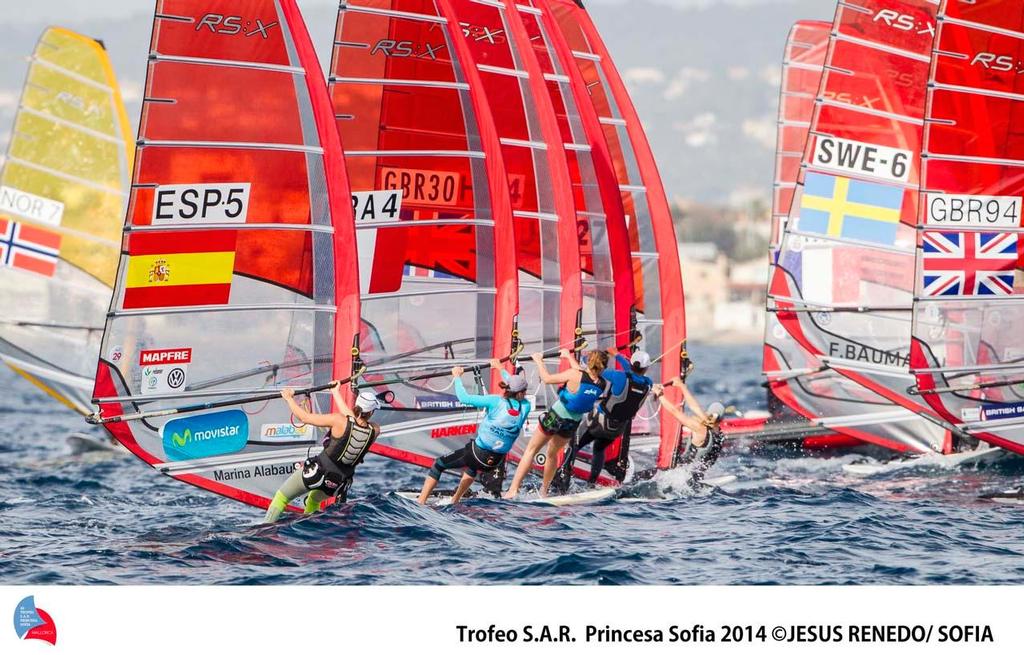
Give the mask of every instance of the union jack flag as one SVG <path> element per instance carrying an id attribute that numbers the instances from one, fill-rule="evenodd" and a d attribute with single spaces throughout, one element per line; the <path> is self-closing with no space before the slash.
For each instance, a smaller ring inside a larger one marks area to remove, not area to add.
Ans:
<path id="1" fill-rule="evenodd" d="M 54 232 L 6 219 L 0 218 L 0 267 L 8 267 L 28 271 L 47 277 L 53 277 L 56 271 L 60 250 L 61 236 Z"/>
<path id="2" fill-rule="evenodd" d="M 923 294 L 930 297 L 943 296 L 963 296 L 1012 295 L 1014 286 L 1014 274 L 1018 257 L 1017 252 L 1018 236 L 1014 233 L 923 232 Z"/>

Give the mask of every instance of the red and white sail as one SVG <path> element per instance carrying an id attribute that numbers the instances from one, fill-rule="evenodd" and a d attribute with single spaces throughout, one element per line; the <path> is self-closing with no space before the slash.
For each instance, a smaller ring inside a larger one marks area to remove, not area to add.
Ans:
<path id="1" fill-rule="evenodd" d="M 158 0 L 156 7 L 131 195 L 124 228 L 123 249 L 93 392 L 103 419 L 203 402 L 230 401 L 285 387 L 308 387 L 351 375 L 360 315 L 352 214 L 342 152 L 327 87 L 311 41 L 294 0 Z M 315 429 L 293 423 L 287 406 L 279 400 L 216 410 L 108 424 L 109 432 L 137 456 L 167 475 L 240 501 L 265 507 L 277 488 L 319 439 Z M 313 411 L 331 412 L 330 393 L 312 395 Z"/>
<path id="2" fill-rule="evenodd" d="M 777 136 L 775 174 L 773 190 L 771 239 L 769 245 L 771 262 L 773 263 L 781 241 L 783 229 L 791 209 L 814 111 L 814 107 L 822 77 L 832 24 L 824 21 L 798 21 L 791 29 L 787 38 L 782 67 Z"/>
<path id="3" fill-rule="evenodd" d="M 911 366 L 916 376 L 916 393 L 963 434 L 1024 454 L 1024 340 L 1020 329 L 1024 316 L 1021 280 L 1021 216 L 1024 193 L 1024 130 L 1018 117 L 1024 108 L 1024 87 L 1019 74 L 1024 66 L 1024 3 L 1020 0 L 987 0 L 983 2 L 948 0 L 942 3 L 928 93 L 917 262 Z"/>
<path id="4" fill-rule="evenodd" d="M 799 182 L 771 280 L 769 300 L 769 335 L 774 341 L 777 372 L 767 371 L 773 388 L 786 381 L 795 410 L 807 412 L 807 407 L 834 420 L 833 429 L 889 448 L 919 452 L 946 451 L 951 447 L 946 430 L 933 410 L 905 391 L 911 381 L 909 366 L 910 309 L 913 298 L 913 259 L 925 91 L 937 5 L 929 0 L 865 0 L 856 6 L 841 2 L 836 13 Z M 856 384 L 837 384 L 836 372 Z"/>
<path id="5" fill-rule="evenodd" d="M 629 245 L 634 271 L 634 306 L 638 314 L 637 330 L 643 337 L 642 347 L 659 359 L 652 372 L 653 377 L 667 380 L 679 374 L 686 333 L 683 292 L 678 249 L 669 205 L 653 154 L 626 88 L 591 18 L 580 4 L 571 0 L 538 0 L 537 5 L 550 11 L 570 51 L 584 87 L 577 89 L 577 99 L 586 92 L 601 124 L 617 178 L 629 232 Z M 678 426 L 658 415 L 645 426 L 634 424 L 634 430 L 659 435 L 660 445 L 657 465 L 665 469 L 673 464 L 678 444 Z M 612 248 L 621 246 L 613 241 Z"/>

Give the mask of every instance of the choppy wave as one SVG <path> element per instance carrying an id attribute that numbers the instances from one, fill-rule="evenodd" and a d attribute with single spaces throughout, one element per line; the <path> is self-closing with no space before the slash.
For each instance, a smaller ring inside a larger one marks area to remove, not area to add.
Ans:
<path id="1" fill-rule="evenodd" d="M 691 492 L 683 472 L 670 472 L 623 490 L 630 502 L 613 499 L 594 506 L 559 508 L 480 499 L 452 508 L 422 508 L 392 492 L 420 486 L 422 471 L 375 458 L 361 468 L 351 503 L 320 516 L 260 528 L 258 511 L 169 480 L 128 456 L 71 456 L 64 441 L 73 432 L 96 433 L 6 371 L 0 372 L 0 387 L 8 391 L 0 401 L 0 583 L 11 584 L 739 584 L 1019 584 L 1024 578 L 1019 533 L 1022 510 L 978 501 L 979 494 L 1018 485 L 1024 460 L 1011 457 L 964 469 L 913 468 L 860 479 L 846 474 L 842 465 L 865 460 L 864 455 L 794 458 L 791 453 L 727 451 L 713 475 L 734 475 L 737 479 L 720 489 Z M 756 378 L 757 354 L 752 348 L 705 348 L 698 356 L 705 379 L 730 371 L 712 386 L 696 383 L 697 394 L 750 408 L 761 400 Z"/>

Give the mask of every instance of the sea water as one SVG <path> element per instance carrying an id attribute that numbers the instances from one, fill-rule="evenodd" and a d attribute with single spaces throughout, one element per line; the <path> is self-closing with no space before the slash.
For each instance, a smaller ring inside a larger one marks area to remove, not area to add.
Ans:
<path id="1" fill-rule="evenodd" d="M 1020 531 L 1024 510 L 979 501 L 979 494 L 1015 486 L 1023 480 L 1024 460 L 1012 457 L 968 469 L 905 469 L 863 480 L 843 474 L 842 464 L 865 460 L 863 454 L 807 457 L 783 450 L 760 452 L 729 448 L 712 475 L 736 475 L 737 482 L 709 493 L 690 493 L 683 472 L 669 472 L 625 491 L 644 502 L 609 501 L 598 505 L 561 508 L 476 499 L 454 508 L 422 508 L 390 492 L 420 487 L 424 470 L 371 456 L 359 471 L 350 502 L 313 518 L 256 529 L 263 512 L 166 478 L 131 456 L 70 456 L 65 438 L 74 433 L 102 434 L 4 368 L 0 378 L 0 584 L 717 584 L 1020 584 L 1024 579 Z M 719 400 L 746 410 L 764 407 L 764 393 L 759 384 L 759 349 L 752 346 L 692 347 L 698 366 L 691 385 L 703 401 Z"/>

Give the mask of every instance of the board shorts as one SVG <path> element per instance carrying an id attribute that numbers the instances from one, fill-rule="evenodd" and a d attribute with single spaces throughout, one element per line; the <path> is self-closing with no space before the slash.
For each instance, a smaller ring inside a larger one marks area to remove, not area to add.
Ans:
<path id="1" fill-rule="evenodd" d="M 503 464 L 506 455 L 479 447 L 473 440 L 464 447 L 445 456 L 437 458 L 434 462 L 428 474 L 432 479 L 439 480 L 444 471 L 460 468 L 465 468 L 467 473 L 475 479 L 480 472 L 491 471 L 496 469 Z"/>
<path id="2" fill-rule="evenodd" d="M 548 409 L 540 419 L 539 427 L 547 436 L 555 436 L 570 439 L 575 435 L 583 419 L 578 419 L 566 418 L 559 415 L 552 409 Z"/>
<path id="3" fill-rule="evenodd" d="M 352 485 L 354 474 L 354 469 L 350 470 L 343 469 L 326 457 L 320 455 L 306 459 L 303 464 L 302 471 L 302 479 L 303 483 L 309 491 L 319 491 L 342 502 L 346 500 L 348 491 Z"/>

